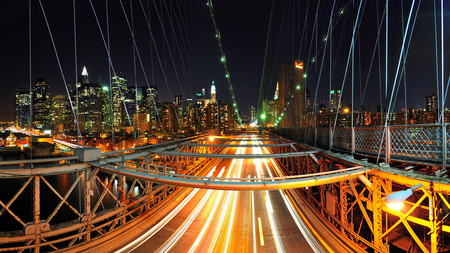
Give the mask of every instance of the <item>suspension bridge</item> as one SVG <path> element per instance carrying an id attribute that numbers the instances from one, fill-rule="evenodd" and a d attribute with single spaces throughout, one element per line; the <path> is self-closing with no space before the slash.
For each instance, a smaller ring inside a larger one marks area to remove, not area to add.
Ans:
<path id="1" fill-rule="evenodd" d="M 28 4 L 29 87 L 16 92 L 17 125 L 10 129 L 30 135 L 28 159 L 0 161 L 0 252 L 170 252 L 243 252 L 445 252 L 450 250 L 448 157 L 450 136 L 446 106 L 449 75 L 445 47 L 448 35 L 445 14 L 450 8 L 444 1 L 326 1 L 294 1 L 242 4 L 201 1 L 75 1 L 68 4 L 40 1 Z M 60 108 L 56 99 L 47 105 L 47 80 L 31 81 L 36 72 L 48 73 L 36 61 L 45 52 L 54 55 L 63 85 L 57 89 L 65 93 L 62 114 L 45 111 L 47 107 Z M 39 132 L 53 124 L 52 141 L 73 149 L 71 156 L 38 158 Z M 231 45 L 233 38 L 230 27 L 245 35 L 258 36 L 245 30 L 246 22 L 252 22 L 252 30 L 264 34 L 264 39 L 243 37 L 239 44 L 254 43 L 258 53 L 252 56 L 250 46 L 243 50 Z M 100 59 L 90 73 L 107 73 L 104 82 L 93 83 L 85 66 L 79 79 L 79 62 L 87 56 Z M 253 76 L 258 73 L 259 96 L 240 93 L 237 87 L 254 88 L 241 76 Z M 211 84 L 210 99 L 198 84 Z M 226 17 L 229 10 L 236 11 L 236 18 Z M 245 117 L 248 101 L 254 104 Z M 389 201 L 399 199 L 396 209 Z M 44 31 L 47 44 L 41 44 Z M 162 99 L 176 99 L 160 103 Z"/>

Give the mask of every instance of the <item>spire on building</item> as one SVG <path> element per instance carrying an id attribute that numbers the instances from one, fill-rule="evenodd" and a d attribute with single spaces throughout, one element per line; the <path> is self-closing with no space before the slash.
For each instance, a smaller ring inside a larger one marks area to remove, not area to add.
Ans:
<path id="1" fill-rule="evenodd" d="M 277 81 L 277 83 L 276 90 L 274 96 L 274 100 L 278 100 L 279 94 L 279 85 Z"/>
<path id="2" fill-rule="evenodd" d="M 86 67 L 85 66 L 83 67 L 82 76 L 88 76 L 88 73 Z"/>
<path id="3" fill-rule="evenodd" d="M 87 84 L 89 83 L 89 79 L 87 70 L 85 66 L 84 65 L 81 78 L 79 80 L 79 84 L 78 82 L 77 87 L 80 87 L 82 83 L 83 84 Z"/>

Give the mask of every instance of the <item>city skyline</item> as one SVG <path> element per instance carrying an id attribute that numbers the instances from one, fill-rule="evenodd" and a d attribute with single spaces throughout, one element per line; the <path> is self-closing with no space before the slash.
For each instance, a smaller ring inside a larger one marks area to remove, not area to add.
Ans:
<path id="1" fill-rule="evenodd" d="M 325 46 L 327 27 L 331 6 L 315 4 L 309 1 L 286 6 L 268 1 L 214 1 L 214 16 L 218 26 L 226 61 L 238 107 L 242 115 L 249 115 L 250 105 L 255 105 L 259 111 L 258 101 L 272 98 L 276 83 L 274 77 L 279 64 L 283 62 L 292 63 L 295 58 L 304 60 L 308 75 L 307 86 L 311 94 L 311 100 L 328 100 L 328 85 L 334 90 L 340 90 L 349 49 L 349 38 L 341 46 L 342 36 L 351 38 L 352 23 L 339 18 L 341 11 L 355 20 L 358 6 L 350 6 L 347 1 L 337 1 L 335 8 L 336 31 L 333 40 L 333 81 L 325 73 L 331 71 L 327 65 L 328 52 L 322 55 L 320 49 Z M 184 98 L 194 98 L 202 88 L 207 88 L 211 80 L 215 81 L 219 101 L 232 101 L 216 40 L 208 6 L 202 1 L 187 3 L 174 1 L 172 6 L 164 3 L 142 7 L 137 3 L 133 4 L 133 21 L 131 24 L 131 2 L 124 1 L 124 11 L 118 2 L 109 2 L 111 39 L 110 50 L 114 71 L 127 77 L 130 86 L 154 85 L 160 87 L 160 97 L 171 101 L 175 94 L 182 94 Z M 92 9 L 89 3 L 76 2 L 77 47 L 74 46 L 73 15 L 72 3 L 52 2 L 43 0 L 41 5 L 32 2 L 32 18 L 31 79 L 29 74 L 28 31 L 28 6 L 16 3 L 8 3 L 11 10 L 2 17 L 4 22 L 12 25 L 0 27 L 3 34 L 11 40 L 2 40 L 1 51 L 3 58 L 14 60 L 0 62 L 0 68 L 6 72 L 0 84 L 5 90 L 0 106 L 5 109 L 0 113 L 0 118 L 12 119 L 13 112 L 11 95 L 16 87 L 29 86 L 36 78 L 43 77 L 51 84 L 51 95 L 65 95 L 65 83 L 75 84 L 82 66 L 88 67 L 93 83 L 100 77 L 105 84 L 111 75 L 108 68 L 106 16 L 105 3 L 95 3 Z M 367 38 L 367 45 L 357 41 L 356 59 L 364 57 L 367 62 L 361 61 L 355 66 L 355 104 L 373 110 L 379 105 L 387 106 L 394 80 L 402 36 L 401 15 L 392 15 L 390 28 L 388 84 L 384 87 L 384 38 L 380 37 L 379 50 L 372 65 L 381 67 L 367 76 L 377 29 L 384 32 L 384 28 L 366 20 L 383 19 L 381 10 L 376 17 L 374 13 L 366 13 L 362 21 L 360 38 Z M 398 111 L 401 103 L 415 109 L 424 108 L 425 100 L 423 94 L 438 93 L 434 56 L 440 52 L 434 49 L 434 22 L 430 16 L 433 11 L 433 4 L 423 3 L 418 13 L 417 28 L 414 32 L 407 64 L 406 80 L 401 80 L 401 85 L 394 111 Z M 403 14 L 404 26 L 409 12 L 409 5 L 401 6 L 394 2 L 390 8 L 392 13 Z M 352 74 L 348 73 L 342 95 L 343 103 L 347 104 L 351 100 L 349 88 Z M 136 52 L 136 79 L 134 75 L 133 42 L 128 24 L 135 26 Z M 61 65 L 62 74 L 57 60 L 42 9 L 44 9 Z M 148 24 L 144 13 L 151 15 L 153 38 L 149 34 Z M 320 25 L 316 25 L 313 16 L 318 10 Z M 307 41 L 303 39 L 303 33 L 319 41 Z M 364 102 L 360 103 L 360 96 L 364 93 L 373 95 L 364 98 Z M 282 38 L 287 44 L 282 47 L 275 42 Z M 318 73 L 323 68 L 314 62 L 324 64 L 321 78 Z M 375 9 L 376 5 L 371 2 L 366 8 Z M 282 27 L 281 22 L 286 14 L 288 18 Z M 447 26 L 444 33 L 446 39 L 449 35 Z M 448 72 L 448 65 L 445 65 L 445 80 Z M 449 10 L 450 4 L 445 4 L 445 11 Z M 264 55 L 267 41 L 267 56 Z M 257 98 L 261 87 L 261 98 Z M 307 10 L 310 15 L 304 19 Z M 269 33 L 269 19 L 272 27 Z M 445 59 L 450 56 L 446 50 Z M 190 14 L 180 11 L 189 10 Z M 97 15 L 99 27 L 93 9 Z M 161 25 L 166 28 L 164 34 Z M 409 87 L 402 91 L 404 85 Z"/>

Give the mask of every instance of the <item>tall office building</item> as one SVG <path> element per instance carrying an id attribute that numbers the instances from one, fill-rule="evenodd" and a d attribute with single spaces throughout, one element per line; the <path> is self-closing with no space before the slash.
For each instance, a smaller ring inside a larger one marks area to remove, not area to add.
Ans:
<path id="1" fill-rule="evenodd" d="M 202 88 L 202 105 L 205 106 L 206 106 L 205 97 L 205 90 L 206 89 Z"/>
<path id="2" fill-rule="evenodd" d="M 217 102 L 216 99 L 216 88 L 214 82 L 215 81 L 212 81 L 211 90 L 211 103 L 215 103 Z"/>
<path id="3" fill-rule="evenodd" d="M 256 109 L 252 104 L 250 107 L 250 120 L 251 122 L 255 122 L 257 120 Z"/>
<path id="4" fill-rule="evenodd" d="M 431 95 L 427 95 L 425 98 L 426 101 L 425 108 L 427 112 L 437 112 L 439 108 L 438 107 L 438 99 L 435 93 L 431 93 Z"/>
<path id="5" fill-rule="evenodd" d="M 278 110 L 279 114 L 284 116 L 281 123 L 280 121 L 280 126 L 294 126 L 298 124 L 300 119 L 299 116 L 305 112 L 306 105 L 306 83 L 303 79 L 305 78 L 304 71 L 303 61 L 295 59 L 294 64 L 286 63 L 280 64 L 278 71 L 278 83 L 279 87 L 278 100 Z M 292 100 L 290 99 L 294 96 Z"/>
<path id="6" fill-rule="evenodd" d="M 43 78 L 37 78 L 33 85 L 32 91 L 32 95 L 33 119 L 33 126 L 40 129 L 44 128 L 49 127 L 51 122 L 50 117 L 50 107 L 51 103 L 50 96 L 50 86 L 48 82 Z"/>
<path id="7" fill-rule="evenodd" d="M 78 80 L 82 82 L 77 84 L 78 88 L 78 107 L 79 127 L 81 132 L 93 133 L 102 131 L 103 121 L 102 113 L 103 107 L 102 109 L 103 90 L 102 86 L 99 84 L 90 83 L 88 77 L 86 68 L 84 67 L 82 74 L 82 77 Z"/>
<path id="8" fill-rule="evenodd" d="M 29 126 L 30 104 L 30 92 L 29 88 L 25 87 L 21 88 L 16 88 L 14 92 L 14 124 L 22 129 L 30 127 Z"/>
<path id="9" fill-rule="evenodd" d="M 337 111 L 340 100 L 341 94 L 341 90 L 332 90 L 330 91 L 329 100 L 329 104 L 328 108 L 330 112 L 335 112 Z"/>
<path id="10" fill-rule="evenodd" d="M 57 132 L 63 132 L 64 130 L 65 118 L 66 114 L 65 109 L 66 111 L 66 96 L 62 95 L 53 95 L 51 99 L 51 111 L 50 109 L 53 129 Z"/>
<path id="11" fill-rule="evenodd" d="M 123 128 L 124 124 L 123 124 L 126 112 L 125 113 L 124 105 L 123 101 L 125 100 L 127 92 L 127 79 L 121 76 L 117 75 L 116 75 L 111 78 L 112 80 L 112 103 L 113 107 L 112 109 L 113 113 L 112 118 L 114 129 L 114 131 L 119 131 Z"/>
<path id="12" fill-rule="evenodd" d="M 112 131 L 112 124 L 111 105 L 112 107 L 111 100 L 111 95 L 109 86 L 105 85 L 101 82 L 101 79 L 99 79 L 99 84 L 102 88 L 101 92 L 102 108 L 102 127 L 103 131 L 108 132 Z"/>

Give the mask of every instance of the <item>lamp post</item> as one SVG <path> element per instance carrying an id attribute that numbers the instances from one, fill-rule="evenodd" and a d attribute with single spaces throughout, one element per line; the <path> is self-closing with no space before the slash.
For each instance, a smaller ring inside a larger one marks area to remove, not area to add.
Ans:
<path id="1" fill-rule="evenodd" d="M 398 211 L 403 207 L 403 203 L 406 199 L 412 195 L 412 192 L 424 186 L 420 183 L 418 184 L 405 190 L 400 191 L 392 193 L 387 196 L 385 200 L 386 205 L 390 208 L 396 211 Z M 425 189 L 424 187 L 425 191 L 428 191 Z"/>

